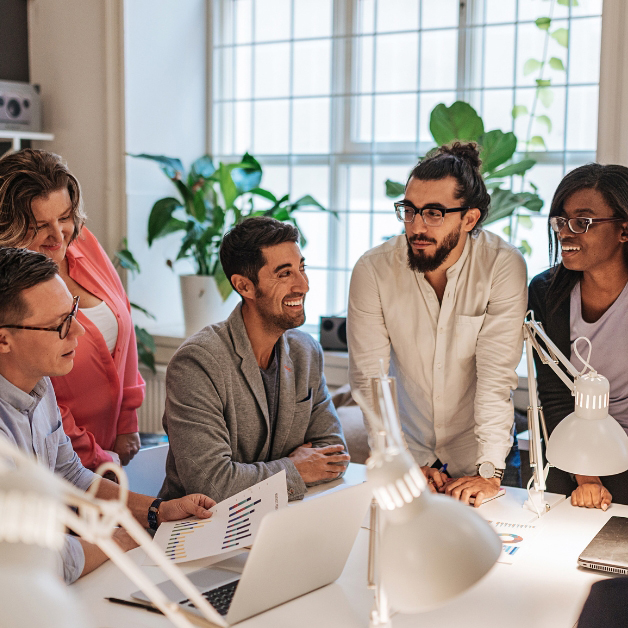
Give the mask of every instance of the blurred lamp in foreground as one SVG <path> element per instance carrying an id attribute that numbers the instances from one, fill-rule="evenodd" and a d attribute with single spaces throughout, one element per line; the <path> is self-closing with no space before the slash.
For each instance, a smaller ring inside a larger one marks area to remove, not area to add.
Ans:
<path id="1" fill-rule="evenodd" d="M 374 503 L 371 513 L 371 543 L 369 553 L 369 579 L 376 590 L 375 607 L 371 615 L 371 626 L 384 626 L 390 623 L 389 605 L 392 610 L 404 613 L 418 613 L 439 606 L 472 586 L 490 570 L 502 551 L 502 543 L 489 524 L 470 507 L 446 496 L 431 493 L 422 472 L 408 450 L 402 434 L 391 390 L 391 379 L 383 374 L 374 381 L 377 393 L 374 399 L 379 411 L 373 412 L 359 393 L 354 394 L 370 424 L 372 437 L 372 452 L 367 464 L 369 482 L 373 485 Z"/>
<path id="2" fill-rule="evenodd" d="M 530 440 L 530 463 L 533 473 L 528 486 L 529 499 L 525 505 L 540 516 L 549 508 L 544 498 L 547 475 L 550 465 L 577 475 L 602 476 L 618 474 L 628 469 L 628 437 L 619 423 L 608 414 L 610 384 L 605 377 L 596 372 L 590 364 L 591 344 L 588 338 L 580 337 L 574 341 L 574 352 L 584 365 L 583 371 L 579 372 L 545 333 L 540 323 L 534 320 L 533 313 L 529 312 L 524 325 L 524 336 L 526 347 L 529 393 L 528 421 Z M 542 407 L 538 406 L 536 381 L 534 373 L 533 351 L 537 351 L 542 363 L 548 365 L 571 391 L 575 399 L 575 410 L 560 422 L 548 439 Z M 585 361 L 580 355 L 576 346 L 581 339 L 589 344 L 589 353 Z M 541 440 L 541 428 L 547 445 L 546 452 L 548 464 L 544 470 Z M 559 367 L 559 362 L 563 365 L 573 380 Z M 534 488 L 530 491 L 530 483 L 534 483 Z"/>

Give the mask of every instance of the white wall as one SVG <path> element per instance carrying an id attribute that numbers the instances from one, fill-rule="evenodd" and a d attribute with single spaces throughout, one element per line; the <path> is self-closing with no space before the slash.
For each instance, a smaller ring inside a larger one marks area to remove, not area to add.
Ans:
<path id="1" fill-rule="evenodd" d="M 164 155 L 181 158 L 186 166 L 206 152 L 207 71 L 206 66 L 207 17 L 205 0 L 188 0 L 176 2 L 169 0 L 133 0 L 125 2 L 124 20 L 126 141 L 126 152 Z M 127 157 L 127 205 L 129 246 L 141 264 L 141 275 L 129 279 L 128 288 L 130 298 L 158 316 L 157 324 L 146 321 L 148 328 L 157 333 L 176 335 L 182 333 L 182 316 L 177 276 L 166 267 L 165 260 L 176 256 L 179 239 L 177 235 L 157 241 L 149 251 L 146 241 L 148 217 L 154 201 L 164 196 L 177 196 L 175 188 L 152 162 Z"/>

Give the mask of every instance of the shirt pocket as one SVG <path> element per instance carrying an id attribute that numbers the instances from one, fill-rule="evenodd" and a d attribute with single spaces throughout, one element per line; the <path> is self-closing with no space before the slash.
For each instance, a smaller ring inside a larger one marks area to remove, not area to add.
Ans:
<path id="1" fill-rule="evenodd" d="M 60 439 L 64 434 L 61 422 L 59 420 L 57 427 L 49 434 L 45 438 L 45 447 L 48 465 L 51 470 L 55 470 L 57 459 Z"/>
<path id="2" fill-rule="evenodd" d="M 309 416 L 311 413 L 313 397 L 313 391 L 310 387 L 307 394 L 303 396 L 304 398 L 299 401 L 295 402 L 295 417 L 303 418 L 307 417 L 308 419 L 305 423 L 306 425 L 309 423 Z"/>
<path id="3" fill-rule="evenodd" d="M 474 316 L 456 315 L 456 353 L 458 359 L 468 359 L 474 356 L 477 343 L 477 338 L 484 321 L 486 313 L 479 316 Z"/>

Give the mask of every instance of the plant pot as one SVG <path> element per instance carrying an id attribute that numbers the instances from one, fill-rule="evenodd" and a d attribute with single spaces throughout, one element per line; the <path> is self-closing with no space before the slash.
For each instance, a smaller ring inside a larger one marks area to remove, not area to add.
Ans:
<path id="1" fill-rule="evenodd" d="M 180 275 L 180 284 L 185 324 L 186 338 L 208 325 L 225 320 L 239 301 L 239 296 L 234 291 L 224 302 L 219 292 L 213 276 L 189 275 Z"/>

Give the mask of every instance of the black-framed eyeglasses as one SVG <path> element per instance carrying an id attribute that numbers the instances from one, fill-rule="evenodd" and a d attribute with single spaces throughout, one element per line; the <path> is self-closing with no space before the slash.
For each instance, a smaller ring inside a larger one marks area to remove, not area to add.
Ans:
<path id="1" fill-rule="evenodd" d="M 592 224 L 611 222 L 625 222 L 625 218 L 597 218 L 581 217 L 567 218 L 560 216 L 554 216 L 549 219 L 550 226 L 554 232 L 559 233 L 567 225 L 572 233 L 579 234 L 586 233 Z"/>
<path id="2" fill-rule="evenodd" d="M 445 214 L 455 212 L 462 212 L 471 208 L 466 206 L 453 208 L 441 208 L 425 207 L 421 209 L 417 208 L 407 201 L 394 202 L 395 212 L 398 220 L 407 224 L 411 224 L 418 213 L 422 218 L 425 226 L 437 227 L 443 225 Z"/>
<path id="3" fill-rule="evenodd" d="M 17 325 L 1 325 L 0 328 L 9 328 L 29 330 L 36 330 L 43 331 L 58 332 L 60 339 L 62 340 L 66 338 L 69 332 L 73 319 L 75 319 L 78 310 L 79 300 L 79 296 L 75 296 L 73 302 L 73 306 L 71 311 L 58 327 L 52 328 L 48 328 Z"/>

